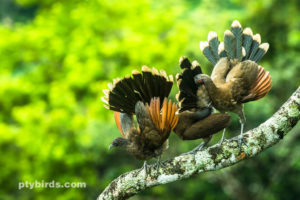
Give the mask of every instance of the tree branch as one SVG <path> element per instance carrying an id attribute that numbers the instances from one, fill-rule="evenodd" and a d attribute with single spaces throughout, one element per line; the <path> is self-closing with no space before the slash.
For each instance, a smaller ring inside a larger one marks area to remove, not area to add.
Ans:
<path id="1" fill-rule="evenodd" d="M 191 177 L 193 175 L 208 171 L 218 170 L 235 164 L 243 160 L 254 156 L 277 143 L 296 125 L 300 118 L 300 86 L 289 99 L 273 116 L 256 128 L 244 133 L 244 138 L 245 144 L 242 145 L 242 151 L 240 152 L 236 138 L 233 138 L 223 143 L 222 145 L 216 144 L 204 150 L 196 152 L 195 156 L 188 154 L 178 156 L 164 162 L 162 167 L 160 167 L 157 171 L 153 165 L 147 167 L 147 175 L 145 174 L 145 170 L 139 169 L 123 174 L 110 183 L 104 191 L 99 195 L 98 200 L 121 199 L 125 199 L 136 194 L 141 191 L 154 186 L 171 182 Z"/>

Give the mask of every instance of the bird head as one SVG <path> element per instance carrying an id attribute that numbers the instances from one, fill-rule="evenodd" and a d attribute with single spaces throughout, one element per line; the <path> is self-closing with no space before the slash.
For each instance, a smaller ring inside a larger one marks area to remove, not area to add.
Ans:
<path id="1" fill-rule="evenodd" d="M 114 147 L 124 147 L 128 145 L 129 145 L 130 141 L 129 143 L 129 140 L 121 137 L 117 137 L 119 138 L 114 139 L 110 146 L 109 145 L 109 149 L 113 148 Z"/>
<path id="2" fill-rule="evenodd" d="M 197 86 L 204 84 L 205 84 L 205 82 L 209 79 L 211 78 L 207 75 L 205 74 L 199 74 L 194 77 L 194 81 Z"/>

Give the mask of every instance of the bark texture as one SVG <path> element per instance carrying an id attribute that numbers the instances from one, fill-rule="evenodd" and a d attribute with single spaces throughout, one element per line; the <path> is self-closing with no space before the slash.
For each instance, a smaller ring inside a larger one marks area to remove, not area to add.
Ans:
<path id="1" fill-rule="evenodd" d="M 225 142 L 221 145 L 217 144 L 210 147 L 204 150 L 196 152 L 195 157 L 191 154 L 180 155 L 164 162 L 162 167 L 161 165 L 158 171 L 154 166 L 147 166 L 147 176 L 144 169 L 139 169 L 123 174 L 111 182 L 101 194 L 99 195 L 98 200 L 109 200 L 126 199 L 146 189 L 157 185 L 164 184 L 191 177 L 192 175 L 224 168 L 235 164 L 245 159 L 253 157 L 266 149 L 277 143 L 296 125 L 300 118 L 300 86 L 281 108 L 269 119 L 257 127 L 244 133 L 244 143 L 241 151 L 239 151 L 238 142 L 235 137 Z"/>

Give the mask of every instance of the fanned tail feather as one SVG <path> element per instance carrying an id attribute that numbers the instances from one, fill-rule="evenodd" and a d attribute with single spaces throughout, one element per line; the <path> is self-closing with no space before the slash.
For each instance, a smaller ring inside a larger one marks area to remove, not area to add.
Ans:
<path id="1" fill-rule="evenodd" d="M 131 77 L 126 77 L 122 79 L 115 79 L 113 84 L 109 84 L 109 90 L 105 90 L 103 91 L 105 95 L 101 100 L 106 104 L 105 107 L 111 110 L 131 114 L 135 114 L 135 104 L 139 101 L 149 104 L 153 97 L 159 97 L 162 103 L 164 98 L 168 96 L 171 90 L 173 83 L 173 77 L 171 76 L 168 77 L 165 71 L 160 71 L 160 74 L 154 67 L 152 70 L 143 65 L 141 73 L 136 70 L 133 71 Z"/>
<path id="2" fill-rule="evenodd" d="M 224 33 L 224 39 L 223 37 L 224 42 L 219 42 L 218 38 L 216 33 L 211 31 L 208 35 L 208 42 L 200 42 L 200 48 L 205 57 L 214 65 L 221 59 L 219 58 L 227 57 L 232 60 L 236 59 L 236 60 L 240 61 L 247 60 L 251 60 L 257 63 L 266 53 L 269 47 L 268 43 L 261 44 L 261 38 L 259 34 L 256 34 L 253 36 L 252 30 L 248 27 L 243 30 L 241 25 L 236 19 L 231 26 L 231 30 L 226 30 Z"/>
<path id="3" fill-rule="evenodd" d="M 197 107 L 197 90 L 198 88 L 194 81 L 194 76 L 198 75 L 196 74 L 201 74 L 202 72 L 200 65 L 195 61 L 194 61 L 192 65 L 189 60 L 185 57 L 181 57 L 179 62 L 182 70 L 182 72 L 176 76 L 177 80 L 177 84 L 179 89 L 179 91 L 176 97 L 179 103 L 180 110 L 178 111 L 182 112 L 182 111 L 191 109 Z"/>
<path id="4" fill-rule="evenodd" d="M 248 27 L 244 29 L 242 35 L 243 33 L 243 47 L 244 45 L 246 55 L 245 55 L 244 59 L 249 58 L 250 50 L 252 44 L 253 38 L 253 33 L 251 29 L 252 28 L 248 28 Z"/>
<path id="5" fill-rule="evenodd" d="M 200 48 L 205 57 L 214 65 L 217 63 L 217 59 L 214 57 L 213 53 L 209 47 L 209 43 L 207 42 L 200 42 Z"/>
<path id="6" fill-rule="evenodd" d="M 231 31 L 235 37 L 235 46 L 236 44 L 235 48 L 236 52 L 235 53 L 235 58 L 239 60 L 240 61 L 241 61 L 243 56 L 242 51 L 242 27 L 238 21 L 236 20 L 232 23 L 231 27 Z"/>
<path id="7" fill-rule="evenodd" d="M 236 57 L 236 42 L 234 34 L 231 31 L 227 30 L 224 33 L 224 47 L 229 59 L 235 59 Z"/>
<path id="8" fill-rule="evenodd" d="M 253 59 L 258 49 L 261 42 L 261 39 L 260 34 L 257 34 L 253 36 L 253 39 L 250 51 L 250 54 L 248 59 L 250 60 L 254 60 Z"/>
<path id="9" fill-rule="evenodd" d="M 208 42 L 210 51 L 211 51 L 215 61 L 216 63 L 219 59 L 218 49 L 219 43 L 219 42 L 217 34 L 215 32 L 211 31 L 210 33 L 209 31 L 208 38 Z"/>
<path id="10" fill-rule="evenodd" d="M 227 54 L 225 50 L 224 43 L 225 42 L 221 42 L 219 45 L 218 50 L 219 57 L 220 59 L 224 57 L 227 57 Z"/>

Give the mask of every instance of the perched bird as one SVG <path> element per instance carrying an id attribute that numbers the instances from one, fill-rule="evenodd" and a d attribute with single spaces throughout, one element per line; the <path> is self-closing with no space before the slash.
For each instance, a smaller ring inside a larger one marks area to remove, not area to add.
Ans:
<path id="1" fill-rule="evenodd" d="M 195 151 L 204 147 L 210 140 L 213 134 L 225 128 L 229 125 L 230 121 L 230 114 L 219 113 L 217 114 L 212 114 L 211 100 L 207 90 L 206 89 L 204 84 L 196 84 L 194 81 L 194 77 L 202 73 L 200 65 L 195 61 L 191 64 L 189 60 L 185 57 L 181 57 L 179 61 L 182 72 L 179 74 L 177 74 L 177 83 L 179 91 L 176 97 L 178 101 L 179 109 L 179 119 L 177 125 L 173 131 L 183 140 L 193 140 L 203 138 L 201 139 L 205 140 L 192 151 Z"/>
<path id="2" fill-rule="evenodd" d="M 154 67 L 151 71 L 148 67 L 144 66 L 142 68 L 142 73 L 135 70 L 132 73 L 132 77 L 127 77 L 115 80 L 113 84 L 109 84 L 109 90 L 104 90 L 105 97 L 101 99 L 106 103 L 105 107 L 114 111 L 115 120 L 122 136 L 114 139 L 110 147 L 123 147 L 132 155 L 137 159 L 145 161 L 144 166 L 146 168 L 146 160 L 156 157 L 160 158 L 160 156 L 168 146 L 168 138 L 171 132 L 177 124 L 178 118 L 176 114 L 177 110 L 176 104 L 172 103 L 170 99 L 168 102 L 167 98 L 171 90 L 173 82 L 173 77 L 171 76 L 167 77 L 166 73 L 163 71 L 158 72 Z M 135 127 L 134 122 L 133 115 L 136 115 L 138 127 Z M 157 165 L 159 165 L 159 161 L 158 159 Z"/>
<path id="3" fill-rule="evenodd" d="M 261 44 L 261 39 L 259 34 L 253 35 L 251 28 L 246 28 L 243 30 L 239 22 L 236 19 L 231 26 L 231 31 L 226 30 L 224 34 L 224 42 L 219 42 L 216 32 L 210 32 L 208 36 L 208 42 L 200 42 L 200 49 L 206 57 L 214 66 L 211 76 L 200 74 L 195 76 L 195 83 L 200 85 L 204 84 L 212 101 L 212 105 L 221 112 L 226 112 L 228 111 L 236 113 L 239 117 L 241 125 L 241 133 L 239 139 L 240 145 L 243 138 L 243 131 L 246 120 L 244 113 L 243 104 L 247 102 L 257 100 L 265 96 L 269 91 L 271 89 L 272 83 L 270 74 L 262 67 L 257 64 L 257 63 L 267 51 L 269 47 L 268 43 Z M 224 130 L 221 142 L 222 143 L 224 139 L 225 130 Z"/>

